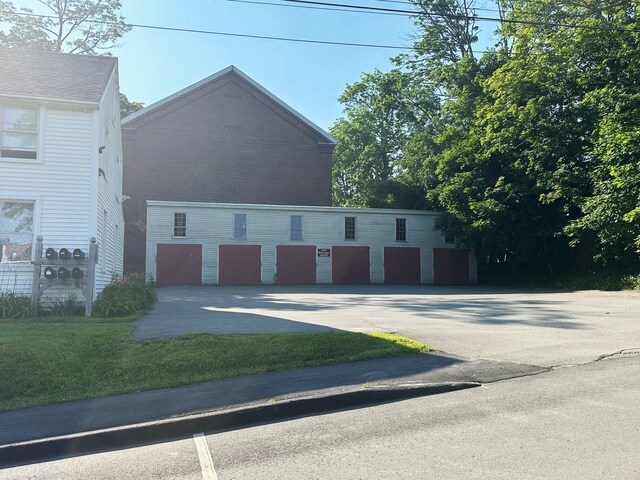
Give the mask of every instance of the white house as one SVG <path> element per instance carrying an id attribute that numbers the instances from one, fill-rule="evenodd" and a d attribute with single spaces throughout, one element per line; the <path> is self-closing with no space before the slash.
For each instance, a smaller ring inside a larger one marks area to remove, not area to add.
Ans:
<path id="1" fill-rule="evenodd" d="M 0 249 L 0 289 L 27 293 L 31 291 L 36 236 L 43 236 L 44 248 L 89 250 L 90 238 L 95 237 L 99 246 L 94 290 L 96 294 L 111 280 L 112 274 L 122 272 L 123 245 L 122 180 L 122 157 L 117 58 L 100 57 L 5 49 L 0 49 Z M 47 293 L 69 294 L 73 288 L 72 282 L 59 280 Z M 79 290 L 73 292 L 81 299 Z"/>
<path id="2" fill-rule="evenodd" d="M 158 285 L 205 284 L 313 284 L 317 283 L 352 284 L 382 283 L 401 284 L 467 284 L 477 282 L 476 258 L 472 251 L 456 247 L 455 239 L 445 237 L 433 227 L 437 212 L 413 210 L 363 209 L 313 206 L 267 205 L 162 201 L 147 201 L 147 255 L 146 271 L 155 277 Z"/>

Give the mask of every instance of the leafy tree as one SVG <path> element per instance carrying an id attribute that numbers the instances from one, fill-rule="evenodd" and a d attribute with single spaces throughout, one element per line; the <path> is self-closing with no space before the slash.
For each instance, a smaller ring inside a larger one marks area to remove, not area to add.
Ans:
<path id="1" fill-rule="evenodd" d="M 122 3 L 118 0 L 37 0 L 42 7 L 42 13 L 37 14 L 28 7 L 16 8 L 12 2 L 0 0 L 0 23 L 8 26 L 8 32 L 0 30 L 0 46 L 12 48 L 22 48 L 67 53 L 96 55 L 103 54 L 109 55 L 109 50 L 117 46 L 120 39 L 132 28 L 119 13 Z M 121 119 L 143 107 L 143 103 L 130 101 L 124 94 L 120 94 Z"/>
<path id="2" fill-rule="evenodd" d="M 402 160 L 403 147 L 416 123 L 423 116 L 422 109 L 433 108 L 433 99 L 418 94 L 411 86 L 407 75 L 396 69 L 386 73 L 378 71 L 363 76 L 360 81 L 348 86 L 339 100 L 344 104 L 345 118 L 338 120 L 330 131 L 339 140 L 334 155 L 334 201 L 335 205 L 381 207 L 411 207 L 424 202 L 424 192 L 419 185 L 408 183 Z"/>
<path id="3" fill-rule="evenodd" d="M 131 29 L 119 12 L 121 5 L 120 0 L 37 0 L 42 7 L 43 14 L 36 14 L 30 7 L 15 8 L 12 2 L 0 2 L 0 22 L 9 25 L 8 32 L 0 31 L 0 45 L 6 47 L 19 47 L 60 52 L 97 55 L 103 53 L 116 46 L 121 37 Z"/>
<path id="4" fill-rule="evenodd" d="M 123 119 L 141 109 L 144 107 L 144 104 L 140 102 L 130 101 L 128 99 L 123 93 L 120 93 L 120 106 L 121 118 Z"/>
<path id="5" fill-rule="evenodd" d="M 419 32 L 414 53 L 394 58 L 401 80 L 391 89 L 380 88 L 380 77 L 367 77 L 347 89 L 341 100 L 346 104 L 345 117 L 337 122 L 336 197 L 342 191 L 362 204 L 381 203 L 379 193 L 390 180 L 401 179 L 404 185 L 416 185 L 426 192 L 425 206 L 443 210 L 436 227 L 457 237 L 459 244 L 476 249 L 481 260 L 529 273 L 543 268 L 548 272 L 576 266 L 588 256 L 609 267 L 640 269 L 640 91 L 637 80 L 640 76 L 640 26 L 637 13 L 638 0 L 622 0 L 605 4 L 596 0 L 499 0 L 497 4 L 502 21 L 494 50 L 480 54 L 475 48 L 477 37 L 474 0 L 414 0 L 421 13 L 415 21 Z M 364 102 L 352 91 L 364 88 L 375 101 Z M 378 174 L 385 171 L 384 159 L 392 166 L 392 177 Z M 416 106 L 430 106 L 416 116 Z M 422 100 L 436 96 L 441 100 L 430 103 Z M 373 120 L 393 118 L 389 124 Z"/>

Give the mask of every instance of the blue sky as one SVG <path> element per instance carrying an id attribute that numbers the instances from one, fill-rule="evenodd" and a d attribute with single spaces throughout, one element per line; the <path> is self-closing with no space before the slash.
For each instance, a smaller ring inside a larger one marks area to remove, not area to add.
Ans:
<path id="1" fill-rule="evenodd" d="M 195 34 L 134 29 L 124 39 L 123 46 L 113 52 L 120 58 L 121 90 L 131 99 L 150 104 L 232 64 L 238 67 L 284 101 L 322 127 L 327 129 L 342 112 L 337 99 L 347 85 L 375 68 L 386 69 L 390 68 L 389 57 L 396 54 L 397 50 L 318 45 Z M 123 0 L 123 14 L 129 22 L 262 35 L 368 43 L 408 45 L 413 27 L 409 17 L 350 13 L 248 4 L 218 0 L 189 0 L 181 2 L 166 0 Z"/>
<path id="2" fill-rule="evenodd" d="M 133 100 L 151 104 L 232 64 L 238 67 L 291 106 L 323 128 L 328 129 L 341 114 L 341 106 L 337 100 L 347 84 L 357 81 L 362 74 L 376 69 L 387 70 L 391 67 L 389 57 L 399 54 L 399 50 L 305 44 L 133 28 L 122 40 L 121 46 L 111 52 L 119 58 L 121 91 Z M 327 11 L 241 3 L 224 0 L 122 0 L 122 13 L 129 23 L 262 35 L 351 42 L 410 46 L 414 28 L 410 17 Z M 381 7 L 405 8 L 402 4 L 384 3 L 377 0 L 347 0 L 340 2 Z M 15 6 L 26 6 L 38 10 L 36 0 L 14 1 Z"/>

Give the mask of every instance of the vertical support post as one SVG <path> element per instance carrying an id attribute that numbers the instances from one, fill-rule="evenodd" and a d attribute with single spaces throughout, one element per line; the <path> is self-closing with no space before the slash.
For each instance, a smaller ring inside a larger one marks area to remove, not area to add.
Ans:
<path id="1" fill-rule="evenodd" d="M 37 235 L 36 241 L 33 265 L 33 271 L 31 295 L 32 306 L 35 314 L 37 313 L 37 307 L 40 296 L 40 281 L 42 265 L 43 239 L 42 235 Z"/>
<path id="2" fill-rule="evenodd" d="M 85 316 L 87 317 L 91 316 L 91 313 L 94 299 L 95 289 L 95 273 L 97 258 L 97 250 L 98 248 L 95 237 L 91 237 L 89 249 L 87 275 L 87 292 L 85 295 Z"/>

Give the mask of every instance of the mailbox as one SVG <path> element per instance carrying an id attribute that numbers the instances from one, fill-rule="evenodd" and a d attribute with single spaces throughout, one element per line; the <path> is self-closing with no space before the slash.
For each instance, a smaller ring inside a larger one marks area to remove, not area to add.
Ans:
<path id="1" fill-rule="evenodd" d="M 58 270 L 58 277 L 62 279 L 65 279 L 70 278 L 71 274 L 71 273 L 68 269 L 64 267 L 60 267 Z"/>
<path id="2" fill-rule="evenodd" d="M 58 252 L 54 249 L 50 247 L 46 249 L 45 255 L 46 259 L 50 260 L 54 260 L 58 258 Z"/>
<path id="3" fill-rule="evenodd" d="M 56 270 L 52 267 L 46 267 L 44 270 L 44 271 L 43 275 L 45 279 L 55 279 L 57 276 L 57 274 Z"/>
<path id="4" fill-rule="evenodd" d="M 84 276 L 84 272 L 79 267 L 75 267 L 72 269 L 71 276 L 74 279 L 82 279 Z"/>
<path id="5" fill-rule="evenodd" d="M 59 258 L 63 260 L 67 260 L 71 258 L 71 254 L 69 250 L 65 248 L 61 248 L 59 252 Z"/>
<path id="6" fill-rule="evenodd" d="M 80 249 L 77 248 L 73 250 L 72 256 L 74 260 L 84 260 L 85 258 L 85 253 Z"/>

